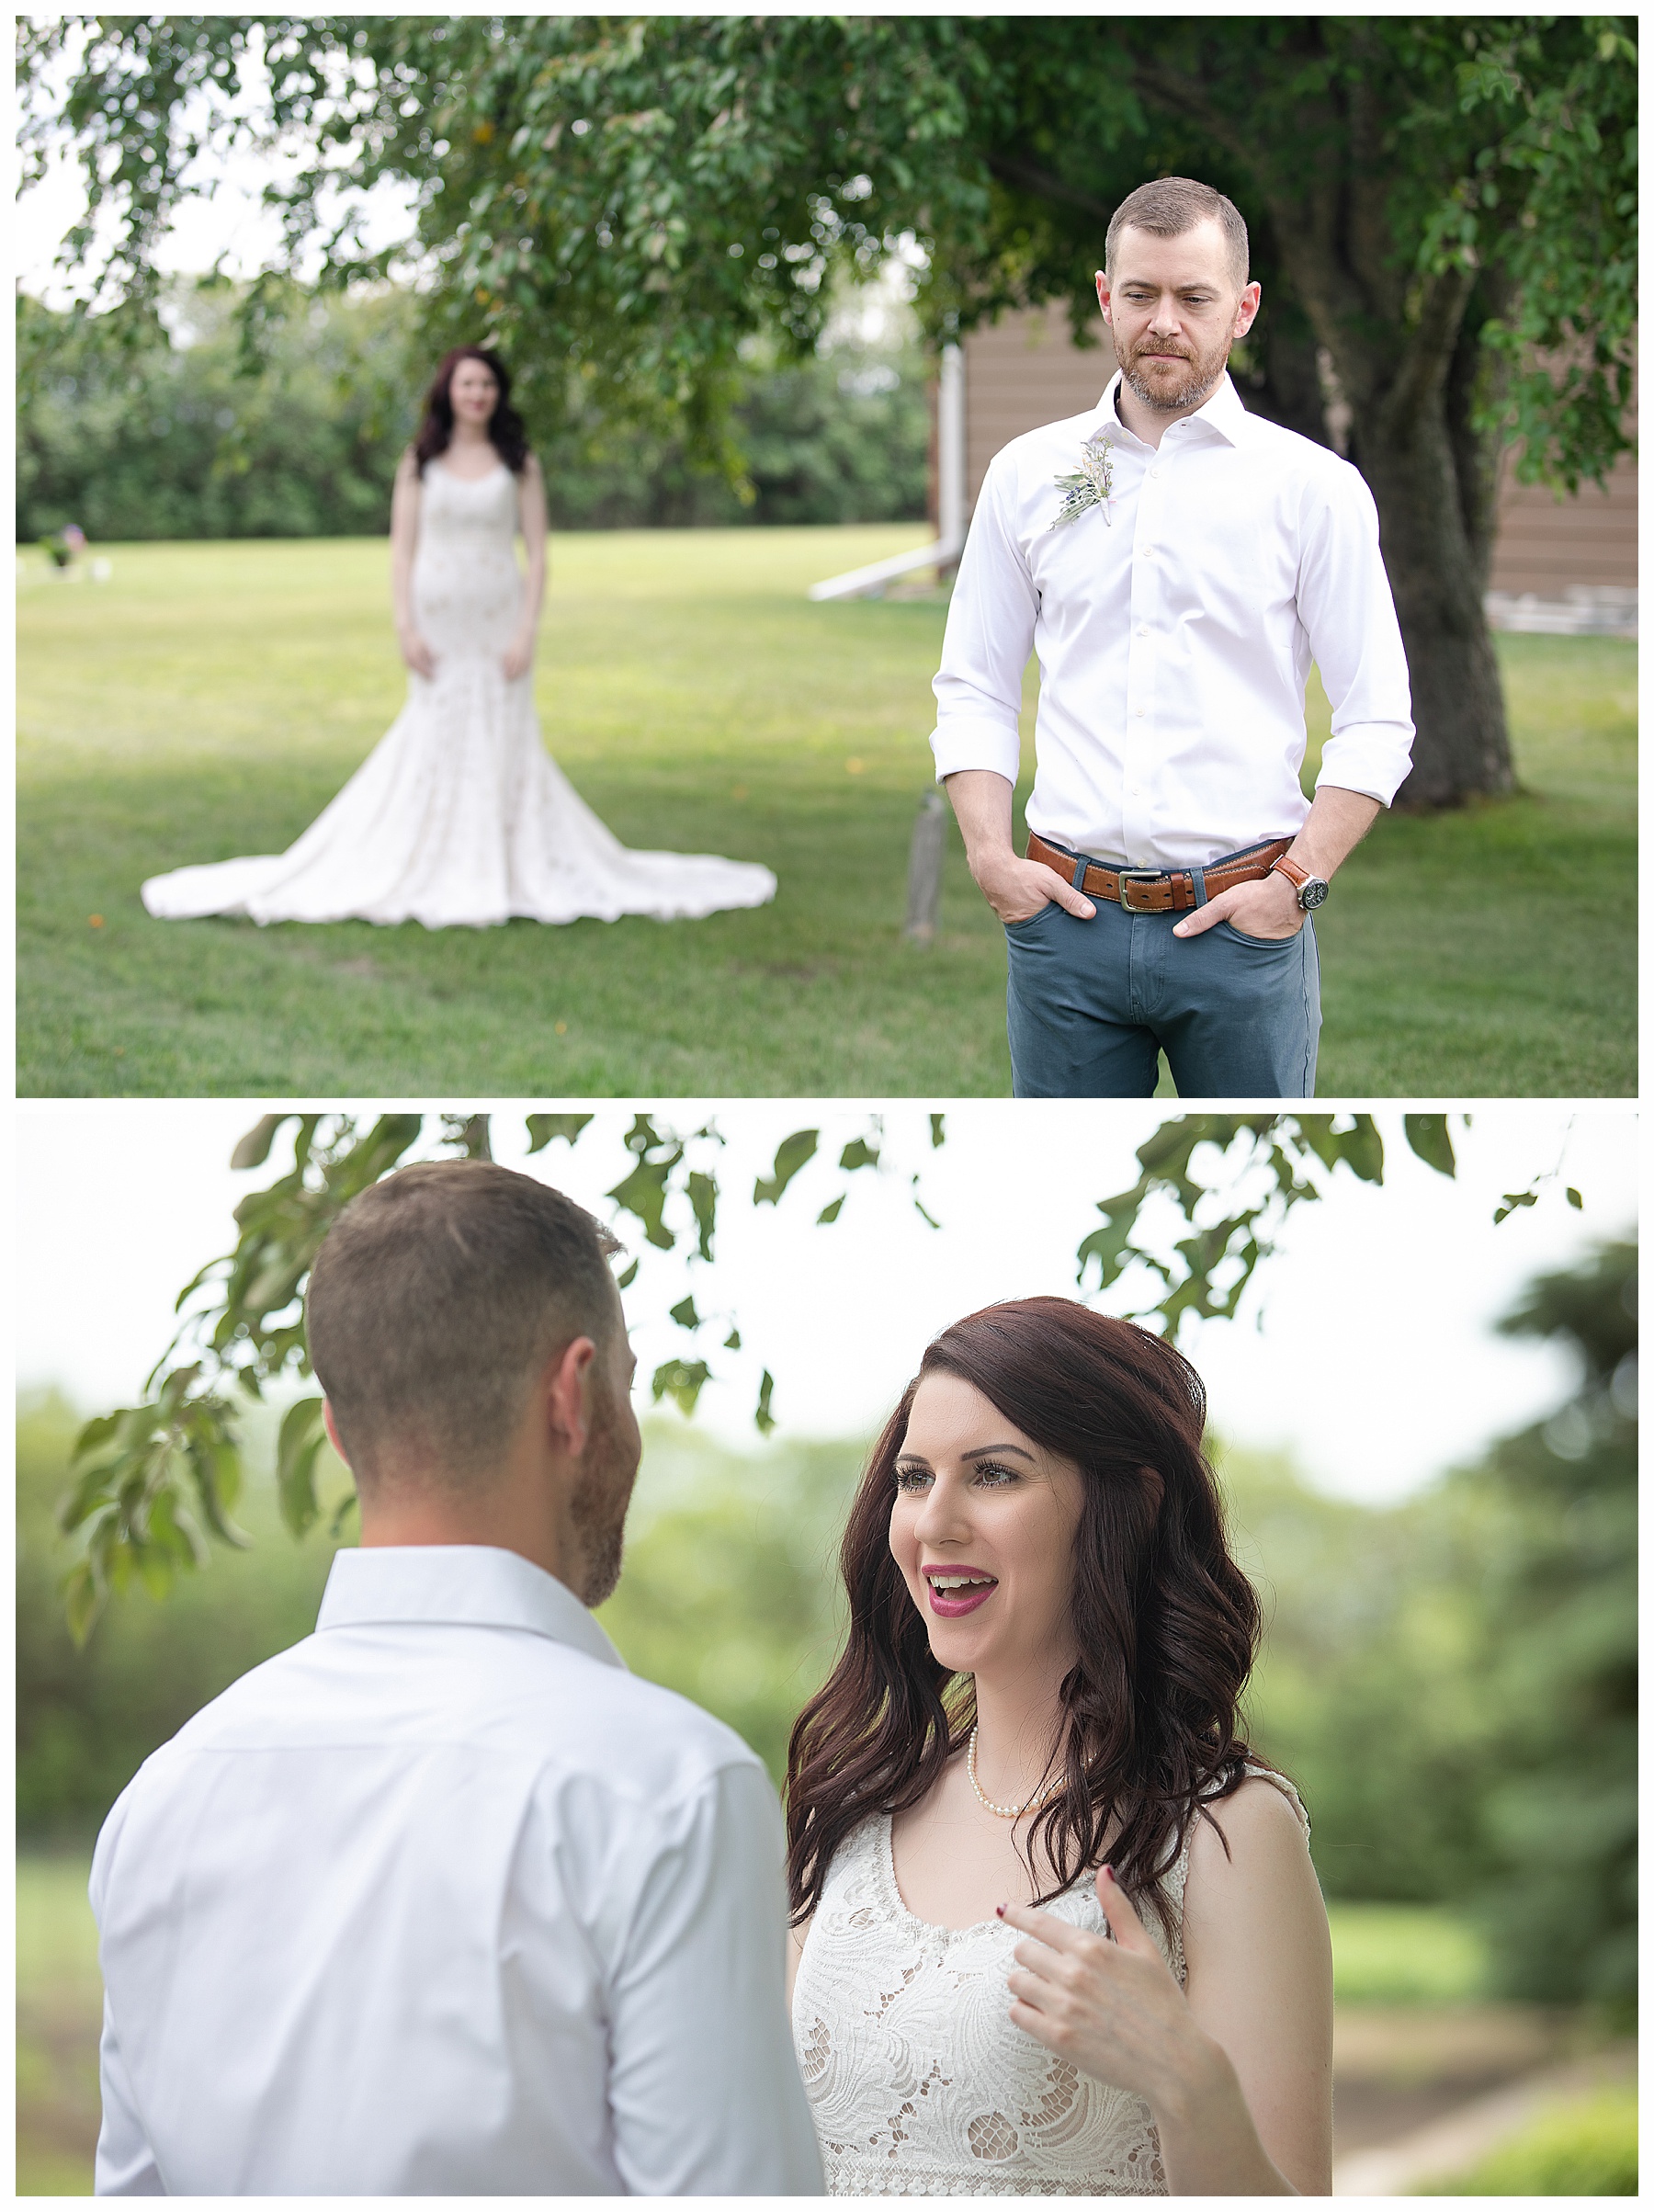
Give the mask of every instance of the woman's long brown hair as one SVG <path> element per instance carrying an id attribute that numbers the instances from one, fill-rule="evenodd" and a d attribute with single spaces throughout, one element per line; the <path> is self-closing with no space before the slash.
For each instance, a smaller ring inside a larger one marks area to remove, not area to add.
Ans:
<path id="1" fill-rule="evenodd" d="M 795 1923 L 814 1911 L 834 1852 L 869 1814 L 899 1812 L 923 1799 L 965 1740 L 976 1710 L 969 1678 L 950 1676 L 931 1654 L 928 1632 L 888 1545 L 896 1469 L 915 1392 L 925 1375 L 946 1373 L 969 1381 L 1030 1440 L 1079 1467 L 1085 1489 L 1075 1542 L 1071 1605 L 1080 1659 L 1060 1686 L 1065 1724 L 1055 1755 L 1064 1785 L 1034 1823 L 1029 1841 L 1054 1877 L 1044 1902 L 1107 1855 L 1122 1886 L 1167 1915 L 1160 1882 L 1174 1863 L 1197 1807 L 1238 1787 L 1251 1754 L 1239 1731 L 1238 1704 L 1253 1662 L 1261 1622 L 1257 1597 L 1228 1550 L 1220 1496 L 1203 1449 L 1206 1391 L 1191 1365 L 1159 1336 L 1064 1299 L 1047 1297 L 988 1307 L 936 1337 L 875 1446 L 850 1514 L 839 1558 L 851 1615 L 845 1648 L 827 1683 L 804 1708 L 791 1734 L 787 1799 L 790 1906 Z"/>
<path id="2" fill-rule="evenodd" d="M 501 357 L 491 348 L 468 344 L 449 350 L 439 363 L 425 402 L 425 412 L 414 446 L 418 471 L 449 448 L 455 427 L 450 387 L 455 370 L 467 359 L 480 360 L 493 373 L 498 388 L 497 401 L 486 428 L 489 438 L 512 473 L 520 475 L 528 457 L 527 434 L 521 416 L 510 403 L 511 377 Z"/>

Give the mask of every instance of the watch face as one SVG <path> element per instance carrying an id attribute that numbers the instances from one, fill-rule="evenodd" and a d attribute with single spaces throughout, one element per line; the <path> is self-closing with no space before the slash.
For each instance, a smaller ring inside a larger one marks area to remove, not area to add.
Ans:
<path id="1" fill-rule="evenodd" d="M 1298 902 L 1302 909 L 1308 911 L 1318 908 L 1326 902 L 1329 891 L 1329 884 L 1323 879 L 1308 878 L 1299 889 Z"/>

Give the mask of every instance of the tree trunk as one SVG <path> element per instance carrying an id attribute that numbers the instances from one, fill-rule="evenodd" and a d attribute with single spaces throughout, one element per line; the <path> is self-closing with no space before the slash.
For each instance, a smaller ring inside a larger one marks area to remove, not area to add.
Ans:
<path id="1" fill-rule="evenodd" d="M 1469 429 L 1469 414 L 1478 349 L 1468 309 L 1475 278 L 1455 269 L 1428 279 L 1404 323 L 1400 298 L 1387 299 L 1388 269 L 1361 267 L 1365 244 L 1345 201 L 1333 238 L 1308 225 L 1283 249 L 1311 322 L 1329 348 L 1353 412 L 1350 458 L 1359 466 L 1377 505 L 1383 551 L 1408 660 L 1415 732 L 1411 771 L 1396 797 L 1400 807 L 1442 809 L 1474 796 L 1507 794 L 1515 787 L 1500 673 L 1483 603 L 1491 550 L 1498 447 Z"/>
<path id="2" fill-rule="evenodd" d="M 1404 437 L 1370 437 L 1363 440 L 1361 463 L 1379 511 L 1383 549 L 1407 655 L 1417 733 L 1411 771 L 1396 798 L 1399 807 L 1438 808 L 1459 802 L 1470 795 L 1509 793 L 1513 781 L 1500 672 L 1482 604 L 1481 577 L 1456 497 L 1445 496 L 1452 484 L 1453 460 L 1443 424 L 1429 424 Z"/>

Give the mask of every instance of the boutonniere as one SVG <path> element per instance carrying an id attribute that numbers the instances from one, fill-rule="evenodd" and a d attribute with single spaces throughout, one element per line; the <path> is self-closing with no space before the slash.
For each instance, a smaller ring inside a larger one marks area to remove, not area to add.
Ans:
<path id="1" fill-rule="evenodd" d="M 1108 506 L 1112 493 L 1112 440 L 1107 430 L 1099 430 L 1087 440 L 1082 449 L 1080 469 L 1056 477 L 1055 484 L 1062 494 L 1062 504 L 1050 527 L 1054 528 L 1073 522 L 1093 506 L 1102 506 L 1105 522 L 1112 523 Z"/>

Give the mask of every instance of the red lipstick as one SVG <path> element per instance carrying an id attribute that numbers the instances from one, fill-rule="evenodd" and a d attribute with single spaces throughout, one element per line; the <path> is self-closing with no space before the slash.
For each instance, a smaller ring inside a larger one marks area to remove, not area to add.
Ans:
<path id="1" fill-rule="evenodd" d="M 928 1587 L 930 1609 L 940 1617 L 960 1617 L 976 1610 L 991 1596 L 998 1586 L 997 1580 L 982 1571 L 965 1565 L 954 1566 L 931 1566 L 923 1571 Z M 955 1586 L 946 1589 L 938 1589 L 937 1577 Z"/>

